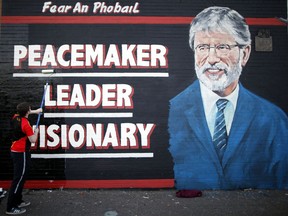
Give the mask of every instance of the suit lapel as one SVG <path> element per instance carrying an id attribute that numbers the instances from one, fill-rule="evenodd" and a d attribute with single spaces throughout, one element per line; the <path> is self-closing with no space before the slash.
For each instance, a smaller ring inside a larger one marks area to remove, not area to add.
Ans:
<path id="1" fill-rule="evenodd" d="M 192 87 L 194 87 L 189 95 L 193 95 L 191 97 L 191 105 L 186 109 L 185 114 L 186 117 L 189 123 L 190 128 L 192 129 L 194 133 L 197 137 L 200 142 L 196 143 L 193 143 L 193 145 L 201 145 L 202 149 L 204 148 L 207 152 L 214 163 L 214 164 L 218 164 L 220 167 L 220 163 L 215 149 L 213 145 L 211 135 L 207 125 L 206 119 L 204 111 L 203 104 L 201 96 L 199 82 L 195 81 L 198 83 Z"/>
<path id="2" fill-rule="evenodd" d="M 249 92 L 239 83 L 239 95 L 236 109 L 229 136 L 227 148 L 225 152 L 223 157 L 222 164 L 223 169 L 234 157 L 237 157 L 237 153 L 241 147 L 242 149 L 244 145 L 240 145 L 241 142 L 250 125 L 253 120 L 255 114 L 254 109 L 252 105 L 253 101 L 249 95 Z M 222 166 L 221 165 L 219 160 L 214 146 L 213 145 L 211 135 L 208 128 L 205 116 L 202 99 L 201 95 L 200 90 L 199 82 L 196 81 L 195 85 L 190 86 L 192 87 L 189 95 L 192 95 L 190 101 L 189 105 L 185 111 L 185 115 L 188 121 L 189 125 L 191 129 L 197 137 L 200 142 L 196 143 L 193 143 L 193 145 L 201 145 L 202 149 L 205 149 L 207 153 L 210 157 L 213 163 L 217 165 L 218 171 L 222 169 L 218 169 Z"/>
<path id="3" fill-rule="evenodd" d="M 240 145 L 240 144 L 250 125 L 253 120 L 255 113 L 255 111 L 252 105 L 253 103 L 252 99 L 250 98 L 247 90 L 241 85 L 240 85 L 237 107 L 234 116 L 228 140 L 228 144 L 226 150 L 224 154 L 222 164 L 223 162 L 223 167 L 225 167 L 233 157 L 237 157 L 237 152 L 239 152 L 240 148 L 243 148 L 243 145 Z"/>

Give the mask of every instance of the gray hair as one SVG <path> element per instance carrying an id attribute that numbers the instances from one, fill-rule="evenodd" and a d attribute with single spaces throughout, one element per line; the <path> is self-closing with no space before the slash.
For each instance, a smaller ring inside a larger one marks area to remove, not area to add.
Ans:
<path id="1" fill-rule="evenodd" d="M 189 39 L 189 44 L 192 50 L 193 50 L 194 45 L 195 33 L 201 31 L 208 33 L 213 31 L 223 33 L 228 33 L 234 36 L 235 40 L 237 44 L 246 46 L 251 44 L 251 36 L 248 25 L 243 17 L 237 12 L 227 7 L 220 7 L 214 6 L 205 9 L 198 14 L 193 20 L 190 26 Z"/>

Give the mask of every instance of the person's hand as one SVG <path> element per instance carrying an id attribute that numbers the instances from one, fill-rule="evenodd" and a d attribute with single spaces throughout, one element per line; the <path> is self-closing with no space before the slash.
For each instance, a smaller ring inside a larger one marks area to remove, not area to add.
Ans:
<path id="1" fill-rule="evenodd" d="M 39 132 L 39 128 L 37 127 L 36 129 L 35 127 L 34 134 L 38 134 Z"/>
<path id="2" fill-rule="evenodd" d="M 43 109 L 42 108 L 38 108 L 36 111 L 37 115 L 38 114 L 43 112 Z"/>
<path id="3" fill-rule="evenodd" d="M 31 114 L 38 114 L 43 112 L 43 109 L 41 108 L 39 108 L 35 110 L 31 110 L 30 113 Z"/>

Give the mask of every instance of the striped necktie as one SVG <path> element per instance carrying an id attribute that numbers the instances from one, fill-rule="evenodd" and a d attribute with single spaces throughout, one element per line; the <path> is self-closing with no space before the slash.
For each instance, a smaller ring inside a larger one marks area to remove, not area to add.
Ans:
<path id="1" fill-rule="evenodd" d="M 228 136 L 227 135 L 225 120 L 224 115 L 224 110 L 227 104 L 228 100 L 224 99 L 219 99 L 216 103 L 218 110 L 216 114 L 215 126 L 214 128 L 213 143 L 220 160 L 221 162 L 225 149 L 226 149 L 227 141 Z"/>

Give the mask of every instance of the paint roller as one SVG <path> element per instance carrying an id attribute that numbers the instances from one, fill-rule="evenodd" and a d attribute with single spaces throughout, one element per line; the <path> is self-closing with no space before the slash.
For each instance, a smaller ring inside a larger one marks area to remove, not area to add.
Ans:
<path id="1" fill-rule="evenodd" d="M 40 107 L 42 110 L 44 105 L 46 92 L 48 85 L 48 81 L 50 77 L 51 77 L 53 73 L 55 73 L 53 69 L 46 69 L 48 70 L 43 70 L 41 71 L 44 76 L 44 74 L 46 75 L 51 74 L 48 77 L 48 78 L 45 85 L 43 94 L 41 103 Z M 38 114 L 38 116 L 36 124 L 36 128 L 38 128 L 40 120 L 40 118 L 42 114 L 42 112 Z"/>

